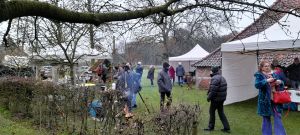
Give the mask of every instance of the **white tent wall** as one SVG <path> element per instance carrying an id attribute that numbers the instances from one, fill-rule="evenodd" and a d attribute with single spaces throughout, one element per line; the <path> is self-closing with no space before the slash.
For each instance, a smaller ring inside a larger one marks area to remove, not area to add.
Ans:
<path id="1" fill-rule="evenodd" d="M 223 52 L 222 55 L 222 74 L 225 78 L 227 82 L 227 98 L 224 104 L 226 105 L 229 104 L 242 101 L 256 97 L 258 93 L 258 91 L 254 86 L 255 81 L 254 76 L 254 74 L 257 70 L 257 58 L 256 54 L 247 55 L 243 54 L 240 54 L 236 52 Z"/>

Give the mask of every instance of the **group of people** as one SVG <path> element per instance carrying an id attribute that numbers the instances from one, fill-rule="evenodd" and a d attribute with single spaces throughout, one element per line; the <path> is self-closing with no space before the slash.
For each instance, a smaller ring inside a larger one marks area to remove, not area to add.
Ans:
<path id="1" fill-rule="evenodd" d="M 272 135 L 273 130 L 272 129 L 271 116 L 274 116 L 274 133 L 280 135 L 287 135 L 281 119 L 281 113 L 283 109 L 283 105 L 274 103 L 272 100 L 272 91 L 281 91 L 285 89 L 285 85 L 289 81 L 292 88 L 298 89 L 300 84 L 300 68 L 299 59 L 295 58 L 293 63 L 285 69 L 279 65 L 279 61 L 275 60 L 271 63 L 267 61 L 262 60 L 259 65 L 258 71 L 254 74 L 255 78 L 255 86 L 259 91 L 257 113 L 263 118 L 262 125 L 262 135 Z M 225 78 L 220 73 L 219 67 L 211 67 L 211 80 L 209 89 L 207 95 L 207 101 L 210 102 L 209 115 L 210 113 L 208 127 L 203 130 L 208 131 L 212 131 L 215 127 L 215 111 L 217 110 L 223 125 L 222 132 L 230 133 L 230 127 L 226 116 L 225 115 L 223 105 L 226 99 L 227 93 L 227 83 Z M 136 107 L 136 95 L 141 89 L 141 79 L 143 72 L 143 67 L 139 61 L 134 72 L 129 62 L 125 65 L 117 67 L 117 71 L 115 76 L 117 79 L 117 89 L 122 91 L 127 97 L 125 108 L 124 106 L 125 117 L 133 117 L 132 108 Z M 169 109 L 172 102 L 172 88 L 174 84 L 175 76 L 175 69 L 166 62 L 163 63 L 163 69 L 158 74 L 157 80 L 160 96 L 160 110 L 163 112 Z M 182 85 L 181 81 L 184 74 L 184 69 L 180 63 L 176 70 L 176 74 L 178 77 L 178 85 Z M 149 79 L 152 87 L 153 85 L 155 67 L 151 65 L 147 77 Z"/>
<path id="2" fill-rule="evenodd" d="M 177 77 L 178 81 L 178 85 L 182 87 L 183 86 L 184 78 L 183 78 L 185 74 L 185 71 L 184 67 L 183 67 L 181 62 L 179 62 L 177 68 L 176 66 L 176 71 L 173 66 L 170 66 L 168 73 L 169 71 L 169 75 L 172 81 L 173 86 L 174 85 L 175 79 L 175 74 Z"/>

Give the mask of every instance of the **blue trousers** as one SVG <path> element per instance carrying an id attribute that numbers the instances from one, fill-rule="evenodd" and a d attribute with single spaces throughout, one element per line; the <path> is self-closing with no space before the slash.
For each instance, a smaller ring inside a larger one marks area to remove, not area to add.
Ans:
<path id="1" fill-rule="evenodd" d="M 183 83 L 183 76 L 177 76 L 178 78 L 178 85 L 182 85 Z"/>
<path id="2" fill-rule="evenodd" d="M 286 132 L 284 127 L 282 123 L 281 116 L 281 114 L 277 113 L 275 113 L 274 116 L 274 134 L 277 135 L 286 135 Z M 272 129 L 271 116 L 263 116 L 262 129 L 262 135 L 272 135 Z"/>
<path id="3" fill-rule="evenodd" d="M 133 93 L 132 95 L 131 106 L 137 105 L 136 104 L 136 94 Z"/>

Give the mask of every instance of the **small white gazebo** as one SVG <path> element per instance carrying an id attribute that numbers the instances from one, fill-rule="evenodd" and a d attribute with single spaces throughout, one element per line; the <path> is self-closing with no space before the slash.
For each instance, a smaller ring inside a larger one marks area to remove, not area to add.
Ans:
<path id="1" fill-rule="evenodd" d="M 209 53 L 205 50 L 199 45 L 197 44 L 195 47 L 188 52 L 182 55 L 174 57 L 169 57 L 169 64 L 175 68 L 178 66 L 178 62 L 181 62 L 184 67 L 186 72 L 193 71 L 196 69 L 190 65 L 192 65 L 196 62 L 207 56 Z"/>

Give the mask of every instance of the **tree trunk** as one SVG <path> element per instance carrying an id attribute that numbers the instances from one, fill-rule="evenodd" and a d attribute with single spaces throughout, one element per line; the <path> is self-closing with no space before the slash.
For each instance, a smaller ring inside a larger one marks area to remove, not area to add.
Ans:
<path id="1" fill-rule="evenodd" d="M 74 64 L 73 63 L 69 65 L 70 69 L 70 74 L 71 84 L 74 85 L 75 85 L 75 77 L 74 68 Z"/>

